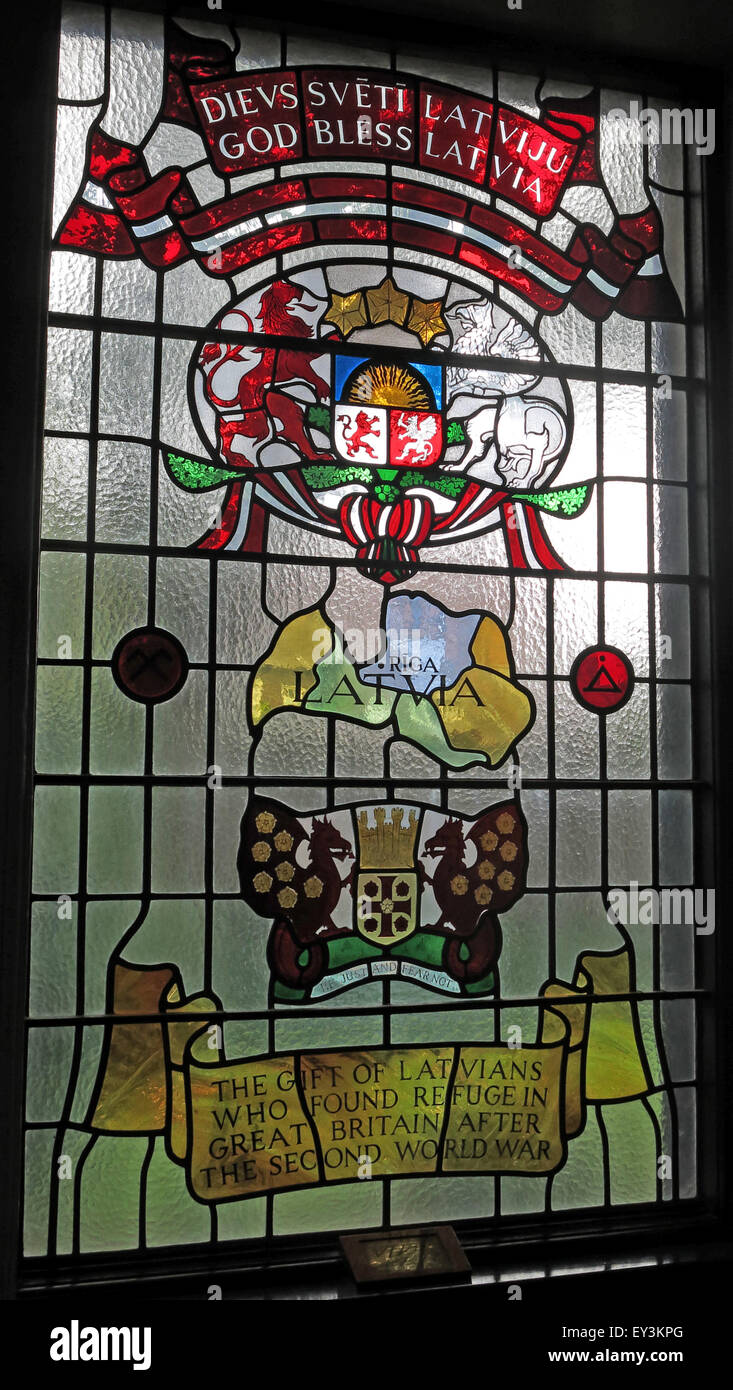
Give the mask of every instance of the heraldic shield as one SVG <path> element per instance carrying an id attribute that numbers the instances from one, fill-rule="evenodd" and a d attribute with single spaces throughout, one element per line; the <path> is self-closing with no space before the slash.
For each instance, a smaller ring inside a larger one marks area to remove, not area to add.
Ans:
<path id="1" fill-rule="evenodd" d="M 358 846 L 357 887 L 355 898 L 355 927 L 366 940 L 387 947 L 412 935 L 418 927 L 419 882 L 415 851 L 419 822 L 414 808 L 409 808 L 409 820 L 405 823 L 405 807 L 391 806 L 389 820 L 385 806 L 375 806 L 360 811 L 357 817 Z M 370 824 L 370 811 L 374 818 Z"/>
<path id="2" fill-rule="evenodd" d="M 346 463 L 395 468 L 426 468 L 437 464 L 443 456 L 443 365 L 396 364 L 377 360 L 336 357 L 335 361 L 336 408 L 334 413 L 333 442 L 336 453 Z"/>

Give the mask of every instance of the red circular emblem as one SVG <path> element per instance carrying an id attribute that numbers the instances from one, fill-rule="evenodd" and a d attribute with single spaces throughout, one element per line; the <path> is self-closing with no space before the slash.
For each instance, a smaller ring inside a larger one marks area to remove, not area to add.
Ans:
<path id="1" fill-rule="evenodd" d="M 630 699 L 634 685 L 634 673 L 630 662 L 624 653 L 613 647 L 605 646 L 585 649 L 578 655 L 573 664 L 570 675 L 571 688 L 575 697 L 582 706 L 597 713 L 608 713 L 620 708 Z"/>
<path id="2" fill-rule="evenodd" d="M 185 650 L 177 638 L 165 630 L 148 627 L 129 632 L 119 642 L 112 656 L 112 673 L 117 684 L 129 698 L 145 703 L 161 702 L 172 698 L 182 687 L 188 675 L 188 661 Z"/>

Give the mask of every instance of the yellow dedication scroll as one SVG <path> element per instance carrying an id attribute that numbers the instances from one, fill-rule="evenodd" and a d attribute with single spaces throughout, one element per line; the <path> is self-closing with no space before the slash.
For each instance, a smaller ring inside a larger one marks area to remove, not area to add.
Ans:
<path id="1" fill-rule="evenodd" d="M 641 1035 L 630 954 L 625 951 L 580 954 L 571 982 L 549 980 L 539 997 L 537 1039 L 520 1045 L 450 1043 L 276 1054 L 228 1061 L 222 1054 L 222 1030 L 211 1022 L 220 1005 L 204 994 L 185 998 L 172 969 L 115 965 L 115 1010 L 126 1017 L 110 1026 L 91 1127 L 109 1133 L 164 1132 L 169 1157 L 185 1166 L 190 1192 L 204 1204 L 299 1188 L 390 1177 L 493 1174 L 540 1176 L 557 1171 L 566 1159 L 568 1141 L 583 1130 L 587 1104 L 639 1097 L 654 1089 L 653 1074 Z M 134 1023 L 134 1015 L 157 1012 L 160 1020 Z"/>
<path id="2" fill-rule="evenodd" d="M 276 1056 L 221 1065 L 205 1064 L 200 1044 L 192 1049 L 188 1078 L 190 1131 L 187 1163 L 191 1190 L 202 1201 L 220 1201 L 290 1188 L 374 1178 L 466 1173 L 549 1173 L 565 1161 L 564 1092 L 568 1029 L 559 1022 L 555 1041 L 514 1049 L 504 1045 L 460 1047 L 418 1046 Z"/>

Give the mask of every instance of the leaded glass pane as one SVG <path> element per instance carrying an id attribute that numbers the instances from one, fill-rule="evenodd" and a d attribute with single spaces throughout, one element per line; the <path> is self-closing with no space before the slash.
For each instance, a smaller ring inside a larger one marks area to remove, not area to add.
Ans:
<path id="1" fill-rule="evenodd" d="M 686 311 L 698 270 L 686 256 L 689 179 L 683 150 L 650 150 L 627 120 L 633 94 L 437 57 L 423 58 L 255 29 L 68 4 L 62 26 L 49 321 L 40 570 L 26 1180 L 26 1254 L 85 1254 L 271 1238 L 417 1221 L 484 1220 L 682 1201 L 696 1195 L 696 939 L 707 931 L 694 854 L 696 744 L 689 497 L 702 462 L 687 456 L 687 421 L 699 420 L 698 381 L 686 374 Z M 76 1181 L 56 1177 L 65 1154 Z"/>

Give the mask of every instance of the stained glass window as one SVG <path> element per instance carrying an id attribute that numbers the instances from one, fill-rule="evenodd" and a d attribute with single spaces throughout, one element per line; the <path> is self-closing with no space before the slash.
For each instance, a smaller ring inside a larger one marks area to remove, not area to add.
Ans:
<path id="1" fill-rule="evenodd" d="M 654 108 L 653 96 L 492 69 L 254 29 L 68 4 L 60 44 L 40 553 L 35 803 L 26 1112 L 25 1253 L 32 1258 L 217 1245 L 422 1221 L 482 1222 L 669 1208 L 697 1195 L 696 963 L 712 925 L 696 857 L 697 698 L 692 513 L 705 456 L 687 454 L 701 411 L 687 320 L 700 286 L 695 161 L 684 147 L 637 139 L 630 102 Z"/>

